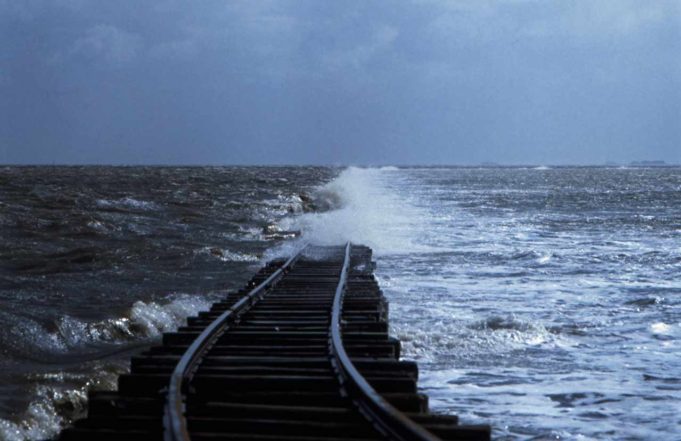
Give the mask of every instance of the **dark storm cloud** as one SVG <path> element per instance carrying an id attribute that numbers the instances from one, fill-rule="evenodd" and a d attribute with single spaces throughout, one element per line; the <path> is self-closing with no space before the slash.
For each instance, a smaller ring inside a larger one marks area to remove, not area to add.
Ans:
<path id="1" fill-rule="evenodd" d="M 0 93 L 0 162 L 61 163 L 470 163 L 485 161 L 512 163 L 591 163 L 653 159 L 681 162 L 681 8 L 678 0 L 641 2 L 631 0 L 555 1 L 514 0 L 496 1 L 249 1 L 141 1 L 28 0 L 0 2 Z"/>

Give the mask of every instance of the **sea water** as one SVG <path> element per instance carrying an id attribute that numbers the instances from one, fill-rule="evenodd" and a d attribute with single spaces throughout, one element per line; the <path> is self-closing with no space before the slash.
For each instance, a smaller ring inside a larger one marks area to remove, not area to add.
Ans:
<path id="1" fill-rule="evenodd" d="M 0 168 L 0 317 L 5 325 L 0 332 L 0 439 L 44 439 L 83 413 L 88 388 L 114 388 L 116 375 L 126 370 L 129 354 L 158 341 L 159 335 L 180 325 L 185 317 L 210 306 L 222 290 L 236 288 L 267 259 L 292 252 L 304 242 L 340 244 L 348 240 L 373 247 L 379 282 L 390 303 L 392 332 L 402 340 L 404 357 L 419 361 L 421 383 L 434 411 L 458 414 L 463 423 L 490 423 L 495 439 L 681 439 L 681 169 L 569 167 L 411 168 L 118 168 Z"/>

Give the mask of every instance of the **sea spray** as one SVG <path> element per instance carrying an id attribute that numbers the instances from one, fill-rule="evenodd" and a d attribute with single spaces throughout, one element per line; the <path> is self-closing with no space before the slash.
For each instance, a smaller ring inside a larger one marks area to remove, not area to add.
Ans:
<path id="1" fill-rule="evenodd" d="M 341 172 L 335 179 L 312 192 L 312 197 L 324 200 L 330 208 L 328 211 L 303 214 L 282 219 L 279 224 L 283 230 L 299 230 L 302 234 L 301 240 L 318 244 L 336 245 L 348 241 L 372 247 L 376 255 L 396 253 L 405 253 L 422 251 L 432 249 L 418 243 L 418 231 L 422 223 L 420 217 L 424 215 L 405 201 L 393 190 L 384 184 L 385 175 L 398 169 L 394 168 L 365 168 L 349 167 Z"/>

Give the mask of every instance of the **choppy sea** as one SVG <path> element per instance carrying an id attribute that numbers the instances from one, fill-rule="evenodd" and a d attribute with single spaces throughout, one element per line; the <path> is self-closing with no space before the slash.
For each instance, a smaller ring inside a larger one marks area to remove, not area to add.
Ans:
<path id="1" fill-rule="evenodd" d="M 681 168 L 567 167 L 408 168 L 238 167 L 3 167 L 0 174 L 0 440 L 39 440 L 49 438 L 86 411 L 86 390 L 114 388 L 117 375 L 126 371 L 129 355 L 159 341 L 160 335 L 181 325 L 186 316 L 208 308 L 220 290 L 239 288 L 265 260 L 292 252 L 305 241 L 334 245 L 350 240 L 374 248 L 378 279 L 390 302 L 392 331 L 403 340 L 405 357 L 419 361 L 422 387 L 430 396 L 433 410 L 458 414 L 464 423 L 492 423 L 496 440 L 681 439 Z"/>

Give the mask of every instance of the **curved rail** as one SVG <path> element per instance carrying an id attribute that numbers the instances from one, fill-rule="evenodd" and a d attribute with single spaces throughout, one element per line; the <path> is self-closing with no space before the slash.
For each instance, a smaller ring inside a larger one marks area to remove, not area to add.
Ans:
<path id="1" fill-rule="evenodd" d="M 371 386 L 357 370 L 345 350 L 343 344 L 341 330 L 342 304 L 349 270 L 351 245 L 348 241 L 345 250 L 345 256 L 339 283 L 335 292 L 329 336 L 329 347 L 331 355 L 331 360 L 342 388 L 353 400 L 360 411 L 373 425 L 377 430 L 385 435 L 389 440 L 404 441 L 440 441 L 440 438 L 418 425 L 389 403 Z"/>
<path id="2" fill-rule="evenodd" d="M 166 397 L 163 420 L 165 441 L 190 441 L 191 438 L 187 429 L 187 423 L 185 415 L 185 406 L 183 396 L 184 388 L 191 378 L 203 355 L 214 343 L 219 335 L 228 325 L 228 321 L 246 308 L 252 306 L 261 294 L 276 283 L 290 268 L 301 255 L 307 246 L 303 246 L 300 251 L 291 257 L 278 269 L 265 280 L 254 288 L 246 295 L 224 312 L 206 327 L 202 333 L 195 339 L 180 359 L 171 376 Z"/>

